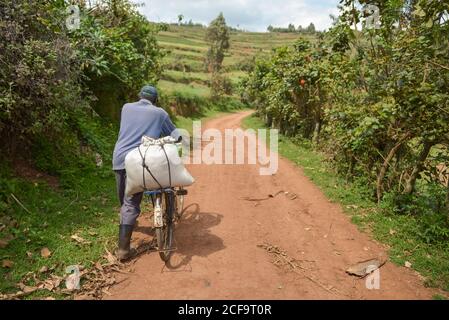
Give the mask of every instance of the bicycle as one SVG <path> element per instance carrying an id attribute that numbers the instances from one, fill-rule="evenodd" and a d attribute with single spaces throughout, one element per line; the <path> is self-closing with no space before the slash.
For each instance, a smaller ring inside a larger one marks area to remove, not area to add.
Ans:
<path id="1" fill-rule="evenodd" d="M 187 190 L 180 188 L 169 188 L 161 190 L 151 191 L 144 192 L 144 195 L 151 199 L 153 206 L 153 223 L 155 230 L 159 255 L 163 262 L 169 262 L 171 255 L 177 249 L 172 247 L 174 234 L 175 223 L 179 221 L 181 218 L 184 207 L 184 197 L 188 194 Z"/>
<path id="2" fill-rule="evenodd" d="M 184 196 L 188 195 L 187 190 L 181 187 L 177 188 L 164 188 L 157 182 L 161 187 L 161 189 L 143 192 L 145 196 L 150 199 L 153 205 L 153 225 L 155 229 L 158 251 L 161 258 L 164 262 L 168 262 L 170 259 L 171 253 L 177 249 L 173 247 L 174 228 L 176 223 L 180 220 L 184 205 Z M 182 136 L 177 140 L 170 137 L 165 138 L 165 143 L 172 143 L 176 145 L 178 149 L 179 156 L 182 157 Z M 169 166 L 169 176 L 170 174 L 170 164 Z M 145 161 L 144 156 L 142 161 Z"/>

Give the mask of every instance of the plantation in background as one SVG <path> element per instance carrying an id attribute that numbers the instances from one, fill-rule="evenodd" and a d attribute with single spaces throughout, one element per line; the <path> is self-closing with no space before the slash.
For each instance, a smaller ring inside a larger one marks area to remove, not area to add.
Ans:
<path id="1" fill-rule="evenodd" d="M 210 89 L 211 73 L 207 72 L 206 59 L 208 45 L 205 39 L 207 27 L 195 26 L 187 26 L 167 25 L 165 31 L 161 31 L 157 36 L 159 45 L 167 52 L 163 60 L 162 81 L 158 82 L 165 95 L 170 96 L 179 100 L 183 99 L 186 103 L 189 99 L 209 99 L 211 95 Z M 297 34 L 275 33 L 254 33 L 230 30 L 230 48 L 223 61 L 223 74 L 229 78 L 232 84 L 233 93 L 230 97 L 240 101 L 238 94 L 238 86 L 247 71 L 251 70 L 256 57 L 268 57 L 273 48 L 292 44 L 301 36 Z M 307 36 L 312 40 L 314 36 Z"/>

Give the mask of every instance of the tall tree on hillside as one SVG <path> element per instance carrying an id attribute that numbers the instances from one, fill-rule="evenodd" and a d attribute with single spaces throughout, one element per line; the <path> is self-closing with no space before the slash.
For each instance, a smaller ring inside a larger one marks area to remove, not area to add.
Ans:
<path id="1" fill-rule="evenodd" d="M 210 23 L 206 33 L 206 40 L 209 44 L 209 49 L 207 53 L 206 61 L 207 67 L 209 72 L 215 73 L 221 71 L 222 63 L 224 59 L 225 53 L 230 47 L 230 41 L 229 30 L 222 12 L 218 17 Z"/>

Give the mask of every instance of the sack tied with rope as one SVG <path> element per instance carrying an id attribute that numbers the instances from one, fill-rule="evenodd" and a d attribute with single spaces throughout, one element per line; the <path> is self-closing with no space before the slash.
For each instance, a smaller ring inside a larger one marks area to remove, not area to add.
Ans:
<path id="1" fill-rule="evenodd" d="M 167 137 L 159 139 L 154 139 L 147 137 L 143 137 L 141 145 L 137 148 L 128 153 L 125 159 L 125 166 L 127 177 L 125 195 L 129 197 L 139 192 L 158 190 L 173 187 L 186 187 L 192 185 L 195 181 L 185 167 L 178 152 L 177 140 L 171 137 Z"/>

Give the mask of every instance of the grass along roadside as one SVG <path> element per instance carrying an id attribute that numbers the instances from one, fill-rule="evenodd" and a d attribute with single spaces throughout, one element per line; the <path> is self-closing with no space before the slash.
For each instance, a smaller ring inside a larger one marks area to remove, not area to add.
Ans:
<path id="1" fill-rule="evenodd" d="M 361 183 L 347 181 L 339 175 L 325 159 L 323 155 L 312 149 L 310 143 L 287 137 L 281 135 L 279 142 L 279 154 L 303 168 L 304 173 L 322 190 L 329 199 L 341 204 L 345 212 L 350 215 L 353 222 L 363 231 L 371 233 L 374 238 L 388 246 L 391 261 L 401 266 L 407 262 L 411 263 L 412 268 L 420 273 L 425 279 L 425 285 L 449 291 L 449 244 L 428 244 L 419 236 L 420 222 L 416 217 L 409 215 L 402 215 L 396 214 L 388 207 L 379 207 L 371 198 L 370 191 Z M 262 120 L 254 114 L 243 121 L 244 127 L 253 129 L 266 128 Z M 434 296 L 435 299 L 445 298 L 442 296 Z"/>
<path id="2" fill-rule="evenodd" d="M 35 179 L 19 177 L 17 172 L 23 168 L 13 169 L 14 165 L 2 163 L 0 178 L 3 187 L 0 202 L 2 209 L 0 214 L 1 226 L 0 238 L 2 242 L 0 249 L 0 290 L 1 294 L 18 292 L 17 286 L 28 273 L 34 274 L 30 282 L 24 283 L 31 288 L 42 281 L 65 276 L 65 268 L 72 265 L 79 265 L 89 268 L 97 261 L 102 261 L 106 248 L 112 250 L 117 232 L 118 210 L 115 192 L 114 176 L 109 164 L 116 135 L 117 127 L 104 124 L 97 126 L 90 132 L 102 147 L 103 167 L 95 166 L 95 157 L 85 153 L 78 153 L 79 158 L 71 156 L 66 159 L 64 168 L 57 173 L 58 185 L 49 185 L 45 179 L 48 175 L 33 168 Z M 35 154 L 34 166 L 39 167 L 46 165 L 53 149 L 44 149 Z M 40 290 L 25 297 L 32 298 L 51 297 L 60 299 L 67 296 L 54 292 L 55 287 L 48 290 Z"/>

